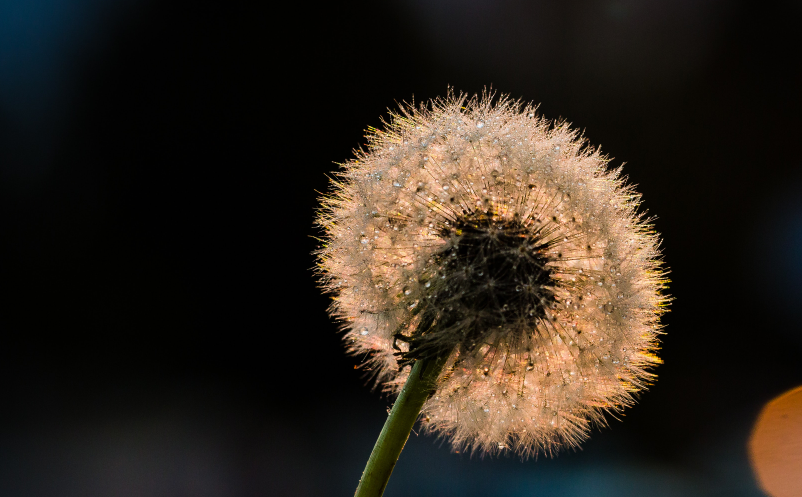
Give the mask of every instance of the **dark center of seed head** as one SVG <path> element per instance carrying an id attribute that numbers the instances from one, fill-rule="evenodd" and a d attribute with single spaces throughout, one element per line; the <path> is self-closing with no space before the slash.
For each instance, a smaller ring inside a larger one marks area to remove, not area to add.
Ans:
<path id="1" fill-rule="evenodd" d="M 472 212 L 458 219 L 452 226 L 441 231 L 441 236 L 452 238 L 453 246 L 438 256 L 449 286 L 445 296 L 435 299 L 435 306 L 442 299 L 444 303 L 452 299 L 462 312 L 472 312 L 485 327 L 501 326 L 513 322 L 521 322 L 524 326 L 534 323 L 545 316 L 545 311 L 555 300 L 553 289 L 552 269 L 548 265 L 549 259 L 545 254 L 547 246 L 538 229 L 525 226 L 520 220 L 499 218 L 491 212 L 476 213 Z"/>
<path id="2" fill-rule="evenodd" d="M 415 359 L 443 353 L 445 349 L 459 346 L 464 350 L 470 350 L 484 342 L 484 337 L 500 327 L 511 333 L 524 333 L 533 329 L 546 316 L 546 309 L 555 304 L 553 270 L 548 264 L 550 260 L 546 253 L 549 244 L 544 238 L 540 228 L 525 225 L 519 218 L 505 219 L 491 211 L 466 213 L 440 231 L 440 237 L 451 240 L 449 247 L 434 257 L 443 286 L 430 296 L 418 329 L 409 339 L 410 351 L 400 354 L 403 364 Z"/>

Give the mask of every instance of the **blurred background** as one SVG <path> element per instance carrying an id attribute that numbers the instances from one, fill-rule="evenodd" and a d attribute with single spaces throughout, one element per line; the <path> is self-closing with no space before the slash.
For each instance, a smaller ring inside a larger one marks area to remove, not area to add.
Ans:
<path id="1" fill-rule="evenodd" d="M 55 0 L 0 1 L 0 375 L 0 496 L 351 496 L 392 401 L 366 388 L 355 359 L 347 356 L 312 275 L 317 192 L 327 190 L 327 177 L 399 101 L 425 101 L 454 89 L 473 93 L 489 87 L 539 105 L 546 118 L 566 118 L 626 170 L 663 237 L 673 296 L 656 383 L 622 419 L 594 432 L 581 449 L 538 460 L 470 458 L 429 437 L 411 435 L 385 496 L 763 496 L 748 463 L 747 440 L 762 405 L 802 382 L 802 161 L 799 150 L 802 76 L 799 1 L 641 0 L 326 2 L 312 3 Z"/>

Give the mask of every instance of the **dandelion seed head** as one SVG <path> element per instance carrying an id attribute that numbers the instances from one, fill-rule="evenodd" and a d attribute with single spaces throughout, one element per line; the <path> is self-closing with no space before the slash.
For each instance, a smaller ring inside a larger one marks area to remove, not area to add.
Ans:
<path id="1" fill-rule="evenodd" d="M 325 232 L 325 244 L 317 253 L 322 286 L 335 296 L 330 311 L 343 322 L 349 352 L 361 355 L 383 389 L 395 393 L 403 386 L 413 361 L 447 354 L 449 358 L 432 397 L 424 404 L 425 429 L 449 438 L 454 449 L 491 454 L 512 451 L 524 457 L 579 445 L 593 424 L 604 424 L 603 411 L 620 411 L 655 377 L 648 369 L 661 361 L 656 356 L 659 317 L 666 302 L 657 236 L 637 209 L 640 198 L 598 150 L 587 147 L 578 132 L 559 122 L 552 124 L 536 115 L 534 106 L 487 94 L 472 97 L 451 95 L 420 107 L 404 106 L 379 130 L 371 130 L 367 143 L 333 180 L 333 191 L 323 198 L 317 221 Z"/>

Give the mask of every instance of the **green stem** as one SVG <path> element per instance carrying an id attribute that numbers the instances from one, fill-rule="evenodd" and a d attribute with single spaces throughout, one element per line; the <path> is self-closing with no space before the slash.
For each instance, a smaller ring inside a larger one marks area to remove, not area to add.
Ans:
<path id="1" fill-rule="evenodd" d="M 354 497 L 381 497 L 400 454 L 418 417 L 424 403 L 434 391 L 435 383 L 447 360 L 447 356 L 416 361 L 404 386 L 393 406 L 370 456 Z"/>

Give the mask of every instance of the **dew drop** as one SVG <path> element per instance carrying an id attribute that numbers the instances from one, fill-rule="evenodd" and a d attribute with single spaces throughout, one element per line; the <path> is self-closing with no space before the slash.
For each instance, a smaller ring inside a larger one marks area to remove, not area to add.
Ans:
<path id="1" fill-rule="evenodd" d="M 367 327 L 363 327 L 360 332 L 361 335 L 365 336 L 369 334 L 369 329 Z"/>
<path id="2" fill-rule="evenodd" d="M 481 121 L 476 124 L 476 127 L 480 129 L 484 127 L 485 124 Z"/>

